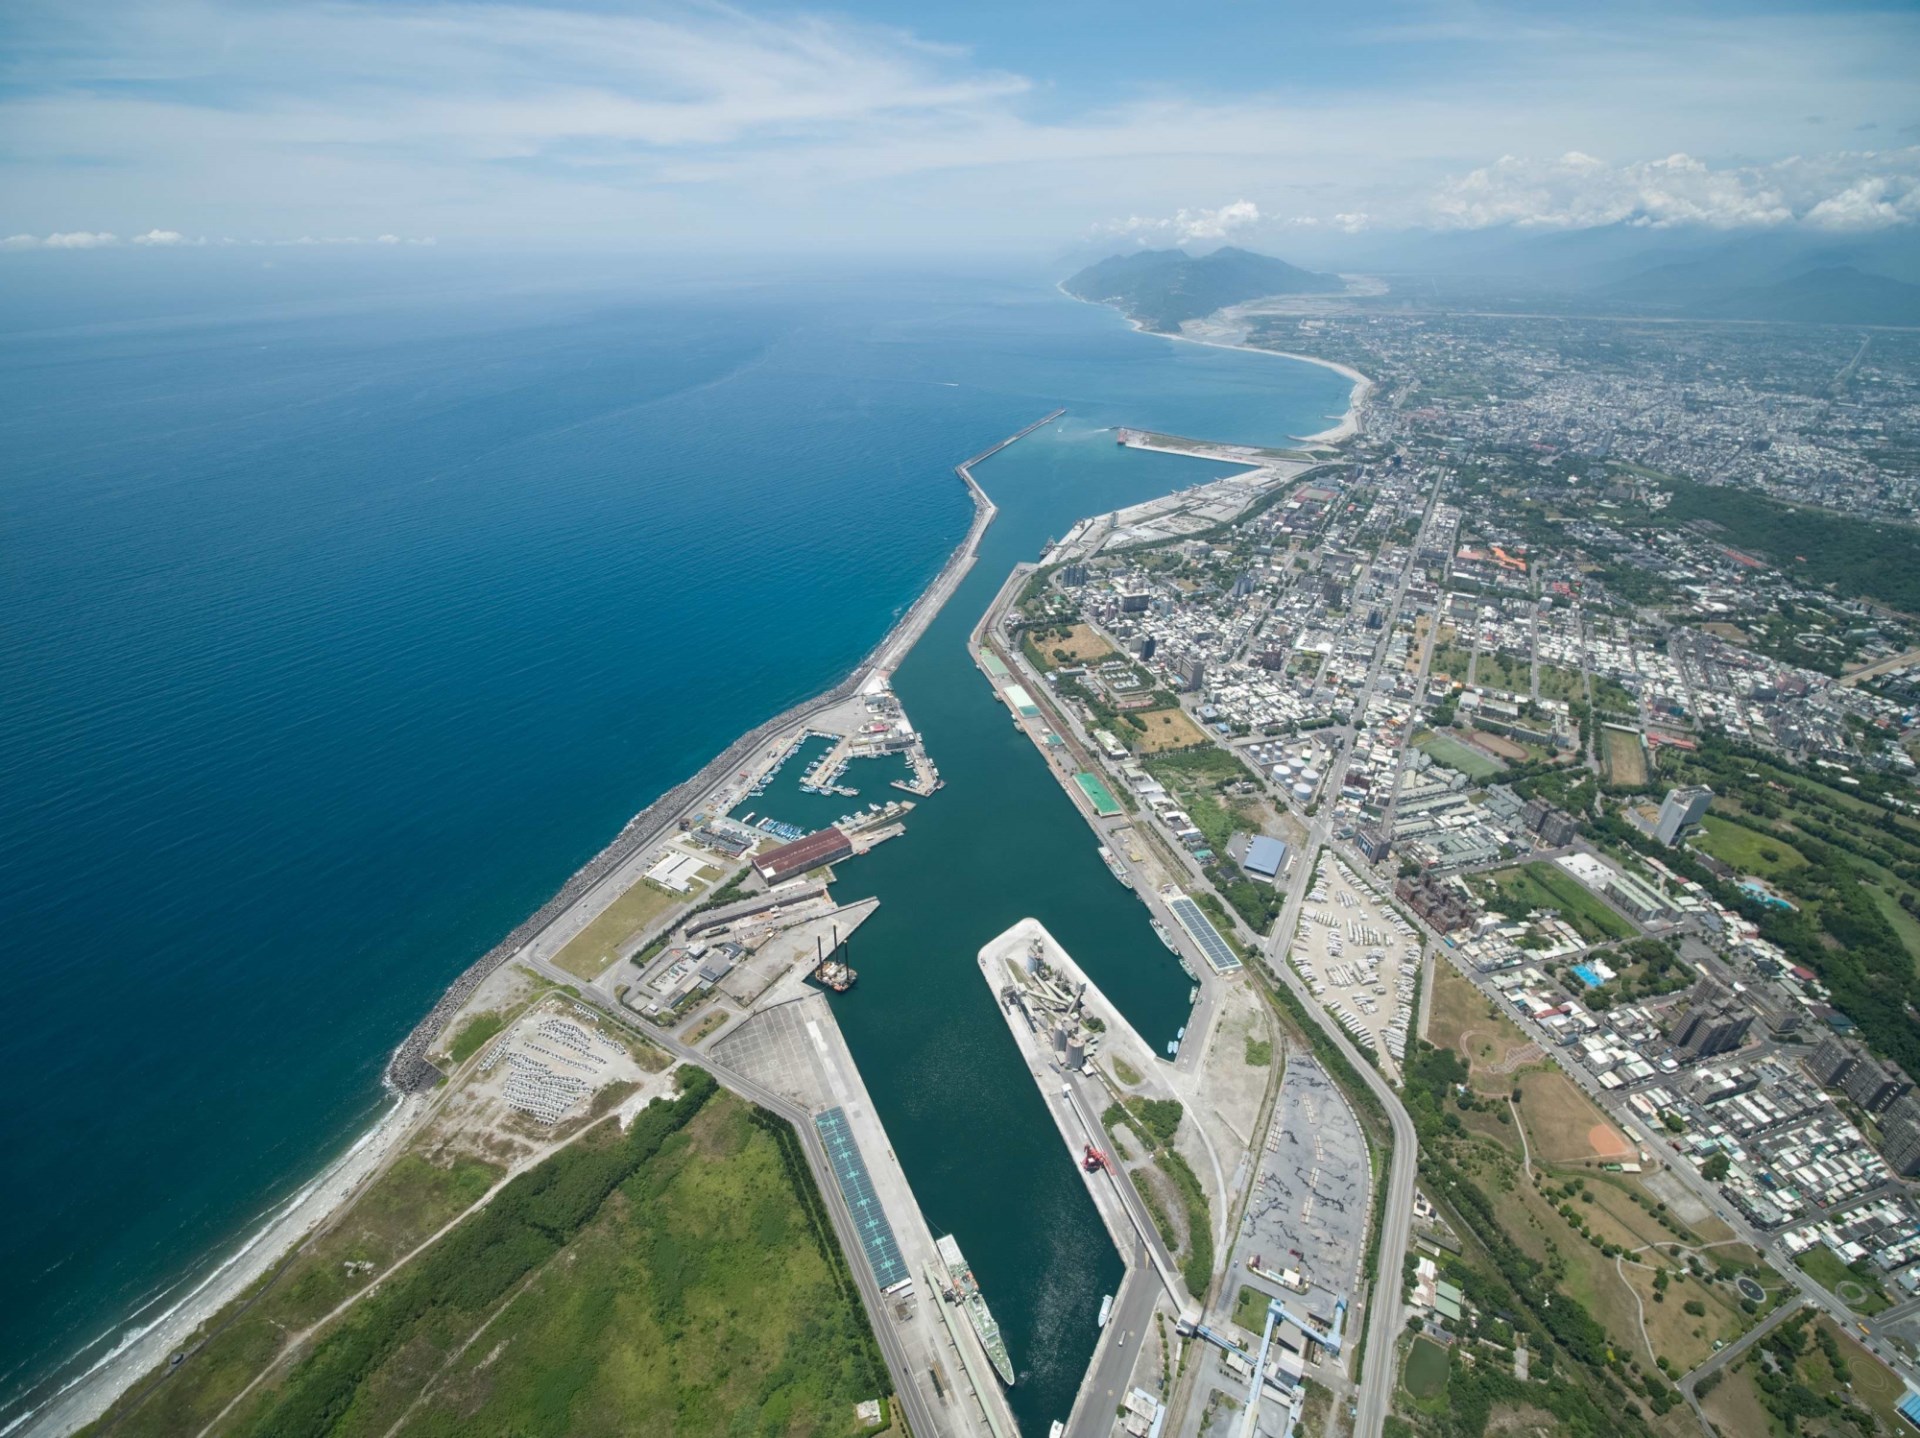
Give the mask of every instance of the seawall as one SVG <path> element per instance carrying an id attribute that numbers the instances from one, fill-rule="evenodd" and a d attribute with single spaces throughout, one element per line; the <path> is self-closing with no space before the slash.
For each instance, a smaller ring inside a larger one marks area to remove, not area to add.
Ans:
<path id="1" fill-rule="evenodd" d="M 872 674 L 890 672 L 909 651 L 975 561 L 979 543 L 998 510 L 972 475 L 971 468 L 1059 417 L 1065 409 L 1056 410 L 955 467 L 955 473 L 967 487 L 975 511 L 969 529 L 933 580 L 869 654 L 832 688 L 771 718 L 739 738 L 691 777 L 672 788 L 629 820 L 613 840 L 568 879 L 555 895 L 459 975 L 393 1052 L 382 1081 L 402 1094 L 431 1088 L 442 1076 L 425 1056 L 449 1019 L 462 1008 L 481 982 L 640 852 L 659 839 L 688 810 L 763 747 L 819 712 L 849 699 Z"/>

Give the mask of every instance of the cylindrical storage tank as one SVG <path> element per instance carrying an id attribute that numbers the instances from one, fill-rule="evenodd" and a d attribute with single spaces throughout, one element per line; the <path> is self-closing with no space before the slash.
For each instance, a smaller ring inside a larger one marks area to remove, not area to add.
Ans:
<path id="1" fill-rule="evenodd" d="M 1056 1053 L 1065 1053 L 1068 1048 L 1068 1034 L 1065 1026 L 1056 1026 L 1053 1032 L 1053 1043 Z"/>
<path id="2" fill-rule="evenodd" d="M 1320 777 L 1318 771 L 1309 768 L 1302 771 L 1299 776 L 1301 781 L 1308 784 L 1318 784 Z"/>
<path id="3" fill-rule="evenodd" d="M 1065 1053 L 1065 1061 L 1068 1067 L 1076 1069 L 1084 1067 L 1085 1059 L 1084 1043 L 1076 1038 L 1068 1044 Z"/>
<path id="4" fill-rule="evenodd" d="M 1271 776 L 1276 782 L 1285 783 L 1291 780 L 1291 772 L 1285 764 L 1272 766 Z"/>
<path id="5" fill-rule="evenodd" d="M 1314 791 L 1313 786 L 1306 783 L 1296 783 L 1293 790 L 1295 797 L 1302 800 L 1310 799 Z"/>

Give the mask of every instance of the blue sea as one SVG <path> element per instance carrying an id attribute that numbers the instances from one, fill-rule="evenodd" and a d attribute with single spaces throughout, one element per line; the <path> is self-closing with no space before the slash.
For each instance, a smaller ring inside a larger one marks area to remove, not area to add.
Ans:
<path id="1" fill-rule="evenodd" d="M 9 1172 L 0 1205 L 0 1428 L 176 1298 L 378 1115 L 385 1057 L 453 976 L 545 898 L 633 814 L 742 731 L 844 675 L 938 570 L 971 516 L 951 466 L 1060 405 L 1062 422 L 982 469 L 1003 514 L 952 619 L 962 635 L 1007 568 L 1077 516 L 1206 477 L 1196 462 L 1116 453 L 1107 426 L 1124 423 L 1257 443 L 1323 428 L 1346 404 L 1347 382 L 1324 368 L 1134 334 L 1115 314 L 1062 298 L 1043 275 L 905 271 L 655 275 L 438 256 L 315 260 L 268 271 L 209 256 L 8 256 L 0 288 L 0 917 L 14 1002 L 0 1034 L 0 1143 Z"/>

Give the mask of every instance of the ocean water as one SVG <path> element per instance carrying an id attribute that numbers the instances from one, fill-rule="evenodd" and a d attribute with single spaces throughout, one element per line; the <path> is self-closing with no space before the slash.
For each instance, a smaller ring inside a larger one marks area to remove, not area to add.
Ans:
<path id="1" fill-rule="evenodd" d="M 173 1298 L 369 1123 L 386 1054 L 453 976 L 556 888 L 633 813 L 745 729 L 846 673 L 941 566 L 971 512 L 950 466 L 1059 405 L 1069 414 L 978 472 L 1002 509 L 975 570 L 900 671 L 897 685 L 949 782 L 899 840 L 844 871 L 849 894 L 879 894 L 842 1022 L 932 1222 L 961 1234 L 1023 1368 L 1015 1406 L 1030 1432 L 1065 1414 L 1118 1265 L 971 962 L 978 945 L 1024 912 L 1046 920 L 1156 1043 L 1182 1022 L 1186 982 L 1094 854 L 1091 837 L 966 659 L 960 642 L 1008 568 L 1079 517 L 1215 473 L 1201 462 L 1118 451 L 1105 427 L 1120 423 L 1268 443 L 1321 427 L 1345 405 L 1346 382 L 1318 367 L 1151 338 L 1026 278 L 818 275 L 668 286 L 324 283 L 299 292 L 209 284 L 142 302 L 138 279 L 0 300 L 0 914 L 17 1001 L 0 1037 L 9 1182 L 0 1193 L 0 1425 Z"/>

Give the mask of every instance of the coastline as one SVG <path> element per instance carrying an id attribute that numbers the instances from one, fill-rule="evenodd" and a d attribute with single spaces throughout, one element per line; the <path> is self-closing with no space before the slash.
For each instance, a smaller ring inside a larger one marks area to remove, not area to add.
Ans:
<path id="1" fill-rule="evenodd" d="M 897 666 L 973 566 L 980 541 L 998 510 L 971 473 L 971 467 L 1064 414 L 1059 408 L 954 467 L 974 510 L 967 530 L 938 571 L 872 649 L 838 683 L 755 727 L 629 820 L 609 844 L 572 875 L 548 902 L 457 976 L 391 1055 L 381 1081 L 394 1102 L 366 1131 L 240 1242 L 236 1249 L 154 1321 L 115 1336 L 109 1351 L 0 1430 L 0 1438 L 61 1438 L 95 1421 L 173 1352 L 181 1351 L 194 1333 L 290 1257 L 352 1201 L 416 1124 L 442 1074 L 426 1057 L 432 1043 L 488 977 L 600 888 L 623 879 L 621 871 L 751 755 Z"/>
<path id="2" fill-rule="evenodd" d="M 1352 381 L 1347 410 L 1333 426 L 1310 435 L 1287 437 L 1301 443 L 1338 445 L 1362 432 L 1361 409 L 1378 385 L 1368 376 L 1347 364 L 1303 353 L 1270 349 L 1226 339 L 1148 329 L 1140 322 L 1110 303 L 1085 299 L 1065 290 L 1063 280 L 1054 286 L 1059 293 L 1077 302 L 1112 311 L 1123 319 L 1134 332 L 1199 345 L 1283 358 L 1314 365 L 1331 370 Z"/>
<path id="3" fill-rule="evenodd" d="M 441 1073 L 426 1057 L 434 1042 L 484 981 L 562 919 L 613 885 L 608 902 L 631 881 L 624 871 L 751 756 L 896 667 L 948 600 L 977 558 L 978 545 L 998 510 L 971 473 L 971 467 L 1064 414 L 1058 409 L 954 467 L 974 507 L 969 527 L 939 570 L 868 653 L 839 682 L 763 722 L 728 745 L 702 768 L 637 813 L 542 906 L 457 976 L 391 1054 L 381 1082 L 397 1101 L 344 1152 L 324 1168 L 159 1318 L 114 1337 L 109 1352 L 0 1430 L 0 1438 L 12 1435 L 64 1435 L 93 1422 L 212 1318 L 270 1273 L 350 1203 L 412 1129 Z M 1335 426 L 1298 441 L 1335 445 L 1361 431 L 1360 408 L 1376 386 L 1365 374 L 1334 361 L 1216 339 L 1152 331 L 1121 313 L 1134 332 L 1303 361 L 1333 370 L 1354 381 L 1346 413 Z"/>
<path id="4" fill-rule="evenodd" d="M 67 1434 L 96 1421 L 144 1375 L 157 1369 L 171 1353 L 183 1351 L 198 1330 L 288 1260 L 338 1214 L 386 1164 L 427 1103 L 417 1094 L 392 1102 L 370 1127 L 292 1196 L 276 1205 L 267 1220 L 234 1251 L 154 1319 L 119 1336 L 111 1348 L 80 1373 L 69 1379 L 38 1407 L 20 1415 L 0 1433 Z"/>

